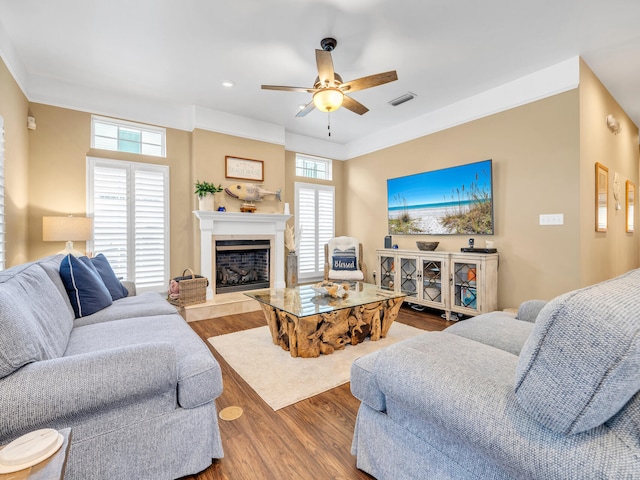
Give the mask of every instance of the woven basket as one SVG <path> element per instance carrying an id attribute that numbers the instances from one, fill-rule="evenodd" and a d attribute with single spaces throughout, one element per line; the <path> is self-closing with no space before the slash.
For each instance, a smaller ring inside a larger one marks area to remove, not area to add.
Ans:
<path id="1" fill-rule="evenodd" d="M 178 281 L 180 289 L 179 293 L 179 297 L 175 299 L 171 298 L 168 299 L 171 304 L 182 307 L 206 302 L 206 291 L 208 284 L 208 280 L 206 277 L 196 276 L 192 270 L 187 268 L 183 272 L 182 276 L 174 279 L 174 280 Z M 190 276 L 184 274 L 190 271 Z"/>

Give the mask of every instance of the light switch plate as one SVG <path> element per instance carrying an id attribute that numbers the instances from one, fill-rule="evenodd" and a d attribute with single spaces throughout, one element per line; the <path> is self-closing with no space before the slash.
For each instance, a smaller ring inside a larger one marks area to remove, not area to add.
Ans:
<path id="1" fill-rule="evenodd" d="M 539 219 L 539 225 L 564 225 L 564 214 L 540 214 Z"/>

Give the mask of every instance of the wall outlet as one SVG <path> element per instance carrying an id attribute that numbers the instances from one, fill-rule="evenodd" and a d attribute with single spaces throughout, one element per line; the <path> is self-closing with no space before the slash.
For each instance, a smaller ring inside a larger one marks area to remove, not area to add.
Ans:
<path id="1" fill-rule="evenodd" d="M 564 214 L 539 214 L 539 225 L 564 225 Z"/>

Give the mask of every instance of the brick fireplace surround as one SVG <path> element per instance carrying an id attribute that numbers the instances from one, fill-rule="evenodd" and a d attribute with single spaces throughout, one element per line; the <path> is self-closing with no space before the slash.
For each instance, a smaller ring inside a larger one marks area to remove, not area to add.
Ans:
<path id="1" fill-rule="evenodd" d="M 252 240 L 269 239 L 271 248 L 270 282 L 272 288 L 285 288 L 285 276 L 284 272 L 285 262 L 284 234 L 286 223 L 291 215 L 270 213 L 269 214 L 229 212 L 200 211 L 193 212 L 200 221 L 201 242 L 201 262 L 200 273 L 209 279 L 209 286 L 207 290 L 207 299 L 214 298 L 216 276 L 214 247 L 216 239 L 220 240 L 247 239 Z"/>

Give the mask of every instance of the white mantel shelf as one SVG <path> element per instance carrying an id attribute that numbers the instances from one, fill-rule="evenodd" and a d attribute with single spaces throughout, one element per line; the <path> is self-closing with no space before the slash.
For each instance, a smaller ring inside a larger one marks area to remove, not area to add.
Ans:
<path id="1" fill-rule="evenodd" d="M 291 216 L 287 214 L 203 211 L 199 210 L 193 212 L 200 221 L 201 241 L 201 274 L 209 279 L 209 286 L 207 290 L 207 298 L 211 299 L 213 295 L 214 274 L 213 265 L 213 237 L 220 236 L 263 236 L 274 237 L 272 250 L 275 250 L 273 279 L 272 286 L 276 288 L 285 288 L 285 276 L 284 272 L 285 260 L 284 233 L 287 221 Z"/>

